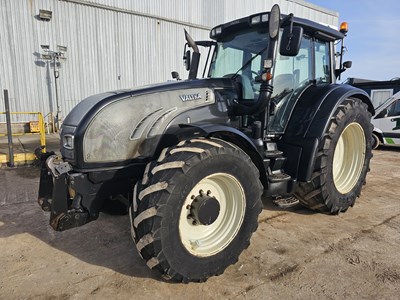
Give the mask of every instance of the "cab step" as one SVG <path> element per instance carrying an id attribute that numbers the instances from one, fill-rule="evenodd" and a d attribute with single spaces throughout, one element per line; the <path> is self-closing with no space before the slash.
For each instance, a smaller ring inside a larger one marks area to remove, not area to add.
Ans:
<path id="1" fill-rule="evenodd" d="M 287 174 L 283 173 L 272 173 L 274 174 L 269 174 L 268 177 L 269 182 L 274 183 L 281 182 L 285 182 L 290 180 L 291 178 L 291 176 Z"/>
<path id="2" fill-rule="evenodd" d="M 264 153 L 266 158 L 275 158 L 283 155 L 283 152 L 279 150 L 266 150 Z"/>
<path id="3" fill-rule="evenodd" d="M 284 198 L 278 197 L 272 200 L 274 204 L 281 208 L 285 209 L 289 208 L 294 207 L 300 204 L 299 200 L 293 196 L 292 196 Z"/>
<path id="4" fill-rule="evenodd" d="M 266 145 L 266 149 L 264 152 L 265 157 L 268 158 L 274 158 L 281 157 L 283 154 L 284 153 L 277 148 L 277 144 L 274 142 L 267 142 Z"/>

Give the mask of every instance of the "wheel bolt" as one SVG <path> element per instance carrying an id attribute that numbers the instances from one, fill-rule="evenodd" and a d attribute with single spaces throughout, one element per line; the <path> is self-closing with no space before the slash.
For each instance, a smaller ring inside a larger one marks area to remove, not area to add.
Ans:
<path id="1" fill-rule="evenodd" d="M 192 214 L 189 214 L 187 217 L 187 219 L 189 219 L 193 218 Z"/>
<path id="2" fill-rule="evenodd" d="M 195 195 L 193 195 L 192 194 L 191 199 L 195 199 Z"/>
<path id="3" fill-rule="evenodd" d="M 211 193 L 211 191 L 209 189 L 207 192 L 208 197 Z"/>
<path id="4" fill-rule="evenodd" d="M 191 209 L 191 205 L 189 203 L 186 207 L 186 209 Z"/>
<path id="5" fill-rule="evenodd" d="M 205 193 L 204 192 L 203 190 L 200 190 L 199 193 L 201 196 Z"/>
<path id="6" fill-rule="evenodd" d="M 192 223 L 192 225 L 197 225 L 197 221 L 195 219 Z"/>

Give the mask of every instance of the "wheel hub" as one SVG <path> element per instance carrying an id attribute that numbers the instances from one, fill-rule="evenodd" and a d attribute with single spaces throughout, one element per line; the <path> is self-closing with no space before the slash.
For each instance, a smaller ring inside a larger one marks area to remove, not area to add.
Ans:
<path id="1" fill-rule="evenodd" d="M 182 207 L 179 222 L 179 232 L 182 244 L 190 254 L 200 257 L 208 257 L 220 252 L 227 247 L 236 236 L 242 225 L 244 218 L 246 207 L 246 200 L 244 191 L 240 182 L 232 175 L 225 173 L 214 173 L 201 179 L 192 189 L 188 194 Z"/>
<path id="2" fill-rule="evenodd" d="M 332 171 L 334 184 L 339 192 L 343 194 L 349 193 L 356 185 L 359 179 L 365 161 L 366 143 L 364 131 L 360 124 L 353 122 L 346 126 L 346 127 L 341 134 L 336 145 L 334 154 Z"/>
<path id="3" fill-rule="evenodd" d="M 190 213 L 188 217 L 193 219 L 192 225 L 210 225 L 214 223 L 219 215 L 220 209 L 220 205 L 217 199 L 213 196 L 211 196 L 211 191 L 207 191 L 206 194 L 202 189 L 197 196 L 192 195 L 193 201 L 190 206 Z"/>

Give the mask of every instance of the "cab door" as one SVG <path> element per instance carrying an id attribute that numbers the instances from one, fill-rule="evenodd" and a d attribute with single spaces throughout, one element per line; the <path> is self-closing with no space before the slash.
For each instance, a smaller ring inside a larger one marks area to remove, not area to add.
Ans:
<path id="1" fill-rule="evenodd" d="M 384 140 L 384 144 L 400 145 L 400 99 L 396 99 L 384 109 L 376 116 L 372 122 L 376 129 L 382 131 L 383 138 Z"/>

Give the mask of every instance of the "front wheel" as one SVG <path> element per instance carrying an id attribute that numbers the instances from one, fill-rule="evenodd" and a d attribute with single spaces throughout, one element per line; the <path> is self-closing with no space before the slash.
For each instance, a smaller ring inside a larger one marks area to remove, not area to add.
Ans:
<path id="1" fill-rule="evenodd" d="M 337 213 L 347 211 L 348 207 L 353 206 L 356 199 L 361 194 L 361 189 L 365 181 L 366 175 L 369 170 L 369 165 L 372 155 L 371 151 L 372 145 L 372 126 L 370 122 L 371 116 L 367 109 L 367 105 L 358 99 L 350 98 L 344 101 L 337 109 L 331 119 L 320 145 L 319 151 L 315 157 L 314 168 L 311 182 L 305 183 L 300 183 L 296 191 L 296 196 L 303 205 L 315 210 L 333 213 Z"/>
<path id="2" fill-rule="evenodd" d="M 205 281 L 208 277 L 220 274 L 230 265 L 236 262 L 241 252 L 248 247 L 251 235 L 257 228 L 257 219 L 262 207 L 261 200 L 262 186 L 259 180 L 259 173 L 249 157 L 241 150 L 223 141 L 214 139 L 194 139 L 164 150 L 157 162 L 150 163 L 141 183 L 137 184 L 137 197 L 131 207 L 132 225 L 133 235 L 137 248 L 149 267 L 157 270 L 167 279 L 183 282 L 196 281 Z"/>

